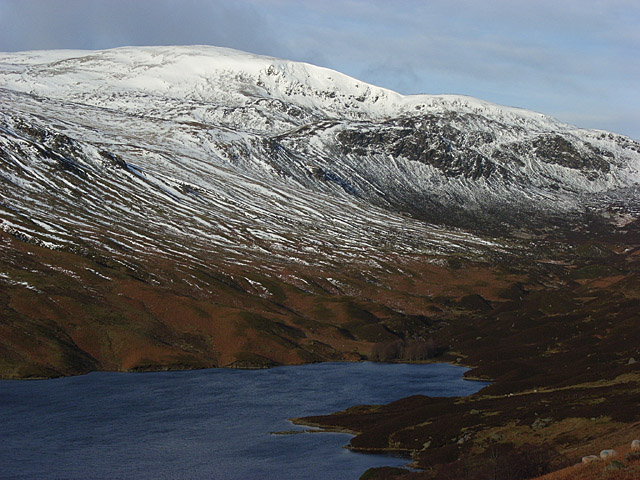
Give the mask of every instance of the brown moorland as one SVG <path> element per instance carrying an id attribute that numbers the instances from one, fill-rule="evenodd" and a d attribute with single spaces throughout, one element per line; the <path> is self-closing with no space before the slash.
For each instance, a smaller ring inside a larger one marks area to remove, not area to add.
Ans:
<path id="1" fill-rule="evenodd" d="M 86 373 L 93 370 L 136 371 L 217 367 L 262 368 L 280 364 L 375 358 L 390 361 L 445 361 L 470 366 L 469 378 L 492 379 L 490 386 L 467 398 L 409 397 L 384 406 L 359 406 L 337 414 L 298 420 L 304 423 L 357 433 L 348 447 L 359 451 L 401 454 L 411 458 L 418 472 L 385 469 L 367 472 L 364 478 L 502 478 L 507 479 L 530 478 L 575 464 L 583 456 L 636 438 L 640 395 L 640 352 L 637 343 L 640 314 L 640 227 L 637 222 L 617 231 L 591 229 L 588 234 L 540 232 L 529 240 L 512 240 L 512 251 L 489 252 L 482 257 L 449 256 L 444 258 L 419 256 L 396 258 L 390 252 L 387 264 L 366 272 L 356 263 L 327 270 L 273 263 L 270 269 L 218 266 L 213 258 L 209 270 L 193 266 L 192 274 L 200 280 L 198 288 L 184 281 L 167 259 L 153 262 L 117 261 L 98 252 L 49 250 L 0 231 L 0 259 L 7 279 L 0 293 L 0 375 L 4 378 L 37 378 Z"/>
<path id="2" fill-rule="evenodd" d="M 447 323 L 434 334 L 435 343 L 449 347 L 441 359 L 474 367 L 466 374 L 470 378 L 492 379 L 492 383 L 476 394 L 463 398 L 434 398 L 419 396 L 402 399 L 387 405 L 357 406 L 331 415 L 296 419 L 300 423 L 357 433 L 347 446 L 356 451 L 393 453 L 407 456 L 420 471 L 415 472 L 399 469 L 375 469 L 367 472 L 362 478 L 495 479 L 510 480 L 532 478 L 578 463 L 583 456 L 629 442 L 640 435 L 640 381 L 638 336 L 640 324 L 640 296 L 637 227 L 616 237 L 602 235 L 598 241 L 576 239 L 570 253 L 556 259 L 541 259 L 528 267 L 523 264 L 500 265 L 495 268 L 512 274 L 526 272 L 526 278 L 501 291 L 498 298 L 471 296 L 441 299 L 440 306 Z M 638 478 L 635 462 L 624 462 L 615 469 L 603 470 L 603 465 L 564 470 L 570 478 Z"/>

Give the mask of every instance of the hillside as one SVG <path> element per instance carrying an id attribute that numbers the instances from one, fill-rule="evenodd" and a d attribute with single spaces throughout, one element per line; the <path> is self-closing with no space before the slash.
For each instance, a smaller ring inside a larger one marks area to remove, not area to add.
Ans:
<path id="1" fill-rule="evenodd" d="M 493 452 L 517 452 L 527 444 L 546 445 L 536 464 L 551 470 L 575 459 L 583 448 L 606 448 L 611 431 L 636 422 L 638 376 L 637 319 L 640 312 L 639 258 L 640 244 L 640 143 L 621 135 L 565 125 L 542 114 L 454 95 L 401 95 L 324 68 L 215 47 L 131 47 L 100 51 L 49 51 L 0 54 L 0 378 L 38 378 L 80 374 L 94 370 L 135 371 L 213 367 L 253 368 L 331 360 L 446 361 L 473 366 L 470 375 L 495 381 L 472 398 L 453 400 L 411 398 L 383 407 L 365 407 L 304 422 L 362 432 L 350 442 L 355 450 L 398 452 L 412 457 L 424 471 L 406 476 L 443 475 L 432 465 L 450 463 L 444 470 L 486 473 L 476 465 Z"/>

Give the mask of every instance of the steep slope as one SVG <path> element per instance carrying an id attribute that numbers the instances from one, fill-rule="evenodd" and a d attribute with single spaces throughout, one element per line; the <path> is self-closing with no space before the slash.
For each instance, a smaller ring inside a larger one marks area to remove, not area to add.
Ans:
<path id="1" fill-rule="evenodd" d="M 637 186 L 640 179 L 640 145 L 630 139 L 600 131 L 586 131 L 559 123 L 541 114 L 496 105 L 463 96 L 403 96 L 323 68 L 212 47 L 120 48 L 101 52 L 55 52 L 4 55 L 2 77 L 5 89 L 45 98 L 68 109 L 61 115 L 83 117 L 87 127 L 96 128 L 95 121 L 100 118 L 99 136 L 104 139 L 105 129 L 115 136 L 145 141 L 181 155 L 185 153 L 253 175 L 267 175 L 299 188 L 364 199 L 368 203 L 439 222 L 451 215 L 434 215 L 431 211 L 455 211 L 466 217 L 470 212 L 497 211 L 514 204 L 520 209 L 562 213 L 602 200 L 602 194 Z M 102 118 L 119 113 L 107 129 Z M 78 109 L 88 109 L 83 115 L 75 113 Z"/>
<path id="2" fill-rule="evenodd" d="M 137 369 L 223 365 L 261 365 L 356 357 L 369 354 L 373 343 L 396 339 L 426 339 L 438 326 L 425 316 L 440 294 L 461 298 L 478 288 L 489 297 L 517 280 L 518 273 L 496 271 L 497 261 L 547 255 L 549 246 L 541 237 L 535 245 L 504 235 L 511 230 L 552 225 L 563 231 L 598 221 L 625 225 L 637 216 L 637 185 L 640 178 L 640 144 L 620 135 L 565 126 L 543 115 L 460 96 L 404 96 L 319 67 L 213 47 L 143 47 L 96 51 L 26 52 L 0 55 L 0 197 L 2 335 L 0 342 L 5 376 L 70 374 L 93 369 Z M 453 270 L 466 261 L 483 273 L 461 280 Z M 481 276 L 487 287 L 472 287 Z"/>

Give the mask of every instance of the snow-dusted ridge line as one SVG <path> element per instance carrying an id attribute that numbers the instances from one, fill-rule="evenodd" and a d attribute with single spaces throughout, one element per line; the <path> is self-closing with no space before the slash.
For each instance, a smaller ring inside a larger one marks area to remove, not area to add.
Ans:
<path id="1" fill-rule="evenodd" d="M 358 80 L 336 71 L 306 63 L 289 61 L 272 57 L 256 55 L 227 48 L 206 46 L 175 46 L 171 47 L 122 47 L 103 51 L 70 50 L 36 51 L 0 54 L 0 62 L 6 87 L 15 90 L 62 97 L 83 98 L 93 103 L 98 92 L 105 93 L 110 90 L 131 93 L 136 92 L 206 102 L 224 101 L 220 105 L 228 104 L 229 92 L 221 93 L 217 82 L 224 80 L 251 85 L 254 91 L 242 92 L 242 96 L 230 94 L 232 99 L 237 100 L 243 96 L 288 101 L 303 107 L 325 108 L 327 112 L 345 107 L 353 109 L 371 119 L 379 119 L 419 111 L 432 112 L 450 108 L 472 112 L 485 112 L 503 115 L 508 114 L 555 126 L 562 125 L 546 115 L 514 107 L 503 106 L 464 95 L 433 95 L 421 94 L 405 95 Z M 37 86 L 28 81 L 28 77 L 40 79 Z M 103 98 L 100 103 L 110 103 Z"/>

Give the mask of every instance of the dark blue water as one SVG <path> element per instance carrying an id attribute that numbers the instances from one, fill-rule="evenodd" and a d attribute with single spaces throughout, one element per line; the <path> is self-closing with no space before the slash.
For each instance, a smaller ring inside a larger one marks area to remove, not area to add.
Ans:
<path id="1" fill-rule="evenodd" d="M 353 453 L 341 447 L 349 442 L 350 435 L 331 433 L 271 435 L 274 431 L 301 429 L 288 422 L 287 418 L 328 413 L 359 404 L 385 403 L 414 394 L 438 396 L 469 395 L 485 384 L 461 380 L 465 369 L 445 364 L 420 365 L 357 363 L 327 363 L 265 370 L 208 370 L 135 374 L 97 373 L 76 377 L 38 381 L 0 381 L 0 478 L 115 478 L 304 479 L 357 479 L 368 467 L 384 465 L 405 465 L 408 461 L 397 458 Z"/>

